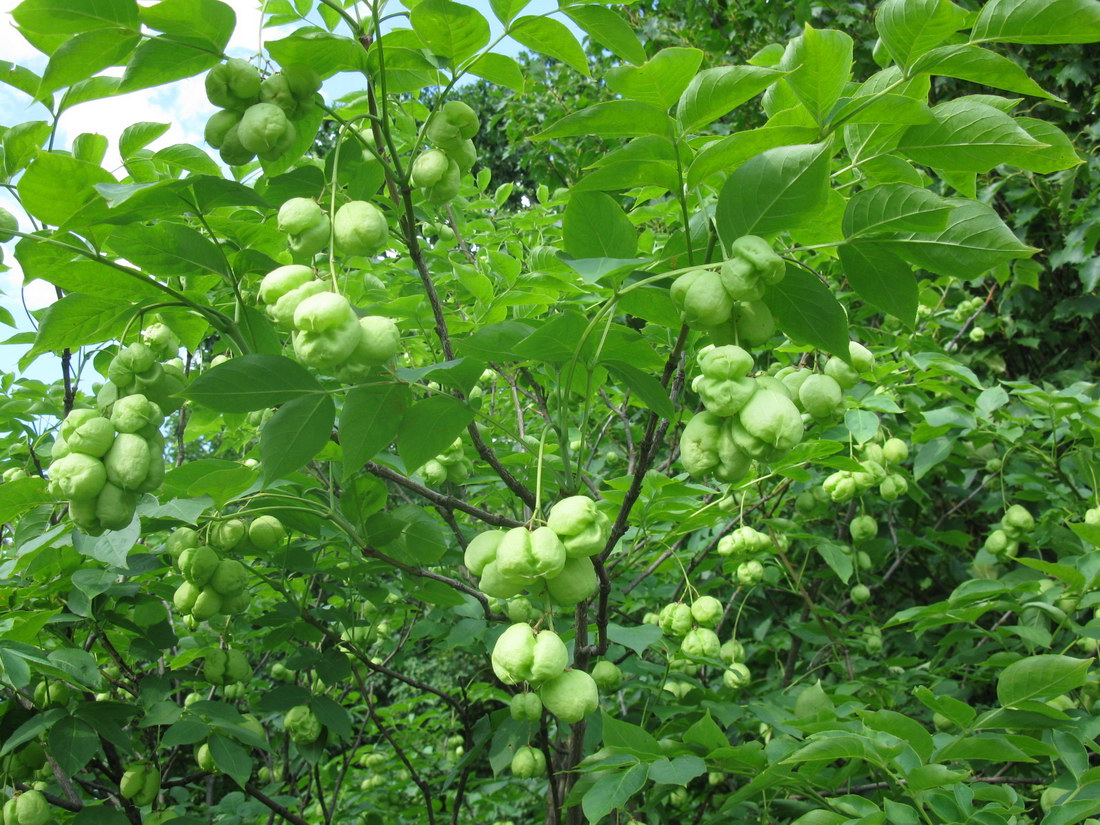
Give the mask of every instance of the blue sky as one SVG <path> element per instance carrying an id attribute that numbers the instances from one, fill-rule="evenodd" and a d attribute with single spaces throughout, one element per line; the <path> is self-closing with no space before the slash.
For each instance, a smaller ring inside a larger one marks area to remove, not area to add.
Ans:
<path id="1" fill-rule="evenodd" d="M 215 108 L 205 98 L 202 75 L 166 86 L 78 105 L 61 115 L 57 148 L 69 148 L 74 138 L 87 131 L 107 136 L 110 145 L 103 166 L 122 177 L 117 149 L 118 137 L 126 126 L 138 120 L 172 124 L 167 132 L 149 147 L 154 150 L 179 143 L 202 145 L 203 124 Z M 34 328 L 23 305 L 32 310 L 48 305 L 55 298 L 53 286 L 37 280 L 25 285 L 12 253 L 14 242 L 5 245 L 5 264 L 12 268 L 0 274 L 0 304 L 12 313 L 19 332 Z M 0 56 L 41 74 L 48 59 L 28 44 L 12 27 L 9 14 L 19 0 L 0 0 Z M 222 0 L 235 9 L 238 24 L 227 50 L 231 56 L 247 57 L 255 53 L 260 43 L 260 4 L 251 0 Z M 20 92 L 0 83 L 0 124 L 11 126 L 25 121 L 49 119 L 45 109 Z M 358 87 L 355 74 L 341 74 L 327 80 L 321 93 L 332 99 Z M 27 371 L 30 376 L 51 382 L 60 375 L 59 360 L 44 355 Z M 0 346 L 0 369 L 13 371 L 26 346 Z M 502 29 L 492 13 L 488 0 L 466 0 L 467 4 L 478 8 L 489 21 L 494 39 Z M 529 14 L 547 13 L 557 7 L 555 0 L 532 0 L 522 13 Z M 26 218 L 6 192 L 0 190 L 0 204 L 20 218 L 21 228 L 27 228 Z M 508 38 L 496 48 L 499 52 L 516 55 L 521 46 Z M 278 39 L 296 28 L 266 29 L 262 35 L 267 39 Z M 0 341 L 15 331 L 0 328 Z M 389 14 L 402 8 L 395 2 L 386 9 Z M 556 16 L 580 34 L 569 20 Z M 395 20 L 397 26 L 407 25 L 407 21 Z"/>

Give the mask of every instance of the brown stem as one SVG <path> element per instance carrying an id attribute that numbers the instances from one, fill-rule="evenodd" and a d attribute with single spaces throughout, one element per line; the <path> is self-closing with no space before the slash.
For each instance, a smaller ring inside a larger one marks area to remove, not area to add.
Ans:
<path id="1" fill-rule="evenodd" d="M 392 736 L 389 730 L 378 716 L 369 692 L 363 691 L 369 716 L 382 734 L 387 740 L 407 769 L 413 781 L 420 790 L 424 800 L 429 825 L 434 825 L 435 821 L 433 801 L 431 791 L 427 784 L 420 776 L 404 751 Z"/>
<path id="2" fill-rule="evenodd" d="M 361 663 L 372 671 L 382 673 L 423 691 L 437 696 L 455 708 L 460 714 L 465 711 L 459 700 L 442 690 L 401 673 L 383 664 L 376 664 L 352 645 L 342 643 L 338 635 L 330 629 L 328 625 L 305 613 L 301 615 L 306 622 L 320 630 L 328 637 L 353 654 Z"/>
<path id="3" fill-rule="evenodd" d="M 522 526 L 523 522 L 504 516 L 497 515 L 470 504 L 461 499 L 435 491 L 381 464 L 372 461 L 366 463 L 366 470 L 374 475 L 393 482 L 420 495 L 435 504 L 446 509 L 462 511 L 488 524 L 500 527 L 513 527 Z"/>
<path id="4" fill-rule="evenodd" d="M 275 814 L 296 825 L 310 825 L 307 821 L 289 810 L 284 806 L 269 797 L 252 784 L 248 782 L 244 789 L 249 795 L 264 805 Z"/>
<path id="5" fill-rule="evenodd" d="M 467 244 L 457 225 L 452 207 L 449 203 L 446 206 L 448 222 L 454 234 L 460 249 L 464 254 L 472 265 L 476 265 L 477 261 L 474 255 Z"/>

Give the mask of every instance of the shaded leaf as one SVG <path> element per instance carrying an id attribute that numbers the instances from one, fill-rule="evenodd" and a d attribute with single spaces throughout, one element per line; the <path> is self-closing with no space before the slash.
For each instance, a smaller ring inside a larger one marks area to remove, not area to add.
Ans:
<path id="1" fill-rule="evenodd" d="M 801 267 L 788 263 L 785 277 L 778 283 L 767 287 L 763 299 L 774 316 L 780 329 L 794 341 L 805 343 L 834 354 L 847 356 L 849 343 L 847 316 L 845 310 L 837 301 L 832 291 L 815 276 Z"/>
<path id="2" fill-rule="evenodd" d="M 328 394 L 314 393 L 295 398 L 284 403 L 264 425 L 261 432 L 260 451 L 264 480 L 268 483 L 299 468 L 319 453 L 330 440 L 335 419 L 335 404 Z"/>
<path id="3" fill-rule="evenodd" d="M 408 473 L 414 472 L 435 456 L 444 452 L 459 436 L 474 418 L 474 412 L 459 400 L 447 395 L 435 395 L 414 404 L 407 410 L 398 430 L 398 450 Z"/>
<path id="4" fill-rule="evenodd" d="M 357 387 L 349 390 L 340 415 L 340 439 L 343 450 L 343 472 L 345 480 L 356 473 L 370 460 L 396 438 L 403 413 L 408 403 L 409 395 L 407 387 L 401 384 L 383 384 L 375 386 Z"/>
<path id="5" fill-rule="evenodd" d="M 797 224 L 824 204 L 828 190 L 829 156 L 824 143 L 780 147 L 765 151 L 740 166 L 727 180 L 720 193 L 715 212 L 715 219 L 722 242 L 728 247 L 736 239 L 746 234 L 773 235 Z"/>

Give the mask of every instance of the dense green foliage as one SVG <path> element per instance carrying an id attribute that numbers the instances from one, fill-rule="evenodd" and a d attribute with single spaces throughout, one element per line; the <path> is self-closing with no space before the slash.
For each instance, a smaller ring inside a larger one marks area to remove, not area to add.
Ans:
<path id="1" fill-rule="evenodd" d="M 25 0 L 11 14 L 20 34 L 50 59 L 43 75 L 5 63 L 2 80 L 49 108 L 52 120 L 0 126 L 3 179 L 14 213 L 0 212 L 0 242 L 24 274 L 58 289 L 3 379 L 0 593 L 0 761 L 5 823 L 526 822 L 1072 825 L 1100 813 L 1098 674 L 1091 668 L 1100 640 L 1096 350 L 1095 92 L 1088 44 L 1100 41 L 1100 5 L 1094 0 L 995 0 L 972 9 L 943 0 L 889 0 L 881 4 L 566 4 L 548 16 L 523 16 L 523 3 L 492 0 L 493 13 L 529 52 L 516 60 L 493 53 L 486 19 L 452 0 L 420 0 L 381 36 L 382 4 L 267 2 L 265 23 L 296 27 L 247 60 L 224 55 L 236 17 L 220 0 L 69 0 L 64 6 Z M 149 147 L 170 124 L 130 123 L 114 148 L 95 133 L 58 146 L 58 119 L 69 107 L 206 74 L 206 146 Z M 320 81 L 346 72 L 362 89 L 333 102 Z M 26 377 L 60 354 L 54 383 Z M 112 147 L 124 168 L 103 166 Z"/>

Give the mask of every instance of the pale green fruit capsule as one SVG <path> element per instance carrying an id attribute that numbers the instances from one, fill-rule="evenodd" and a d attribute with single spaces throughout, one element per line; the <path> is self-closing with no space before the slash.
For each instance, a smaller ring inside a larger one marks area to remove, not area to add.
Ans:
<path id="1" fill-rule="evenodd" d="M 599 707 L 598 689 L 595 680 L 587 673 L 580 670 L 568 670 L 547 682 L 540 688 L 540 696 L 546 709 L 561 721 L 572 724 L 580 721 Z"/>

